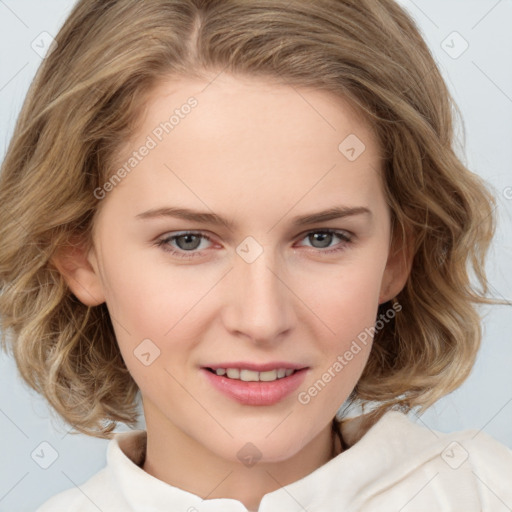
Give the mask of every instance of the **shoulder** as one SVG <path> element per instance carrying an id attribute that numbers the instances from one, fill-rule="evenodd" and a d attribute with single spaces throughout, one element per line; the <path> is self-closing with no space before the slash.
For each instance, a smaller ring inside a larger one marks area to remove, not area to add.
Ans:
<path id="1" fill-rule="evenodd" d="M 459 510 L 510 511 L 512 507 L 512 450 L 481 430 L 467 430 L 449 433 L 440 432 L 432 429 L 422 422 L 397 411 L 389 411 L 354 444 L 355 449 L 359 444 L 365 453 L 372 453 L 372 459 L 375 464 L 367 490 L 368 504 L 384 510 L 390 503 L 403 505 L 403 512 L 442 509 Z"/>
<path id="2" fill-rule="evenodd" d="M 107 512 L 124 512 L 129 509 L 126 497 L 126 489 L 140 483 L 141 475 L 146 475 L 139 466 L 145 449 L 146 432 L 141 430 L 117 433 L 107 446 L 107 465 L 83 483 L 75 483 L 73 487 L 57 494 L 41 505 L 35 512 L 61 512 L 65 510 L 76 512 L 97 512 L 101 510 Z"/>
<path id="3" fill-rule="evenodd" d="M 388 417 L 387 428 L 388 432 L 392 429 L 396 434 L 392 441 L 407 445 L 409 453 L 414 452 L 421 458 L 422 453 L 437 453 L 449 468 L 454 469 L 461 467 L 467 462 L 473 470 L 489 471 L 497 468 L 502 475 L 512 477 L 512 450 L 496 440 L 482 430 L 471 429 L 447 433 L 438 431 L 428 427 L 419 417 L 416 421 L 405 414 L 394 411 Z"/>
<path id="4" fill-rule="evenodd" d="M 398 433 L 396 450 L 401 445 L 406 447 L 404 455 L 405 460 L 403 464 L 411 470 L 411 477 L 422 475 L 426 485 L 437 501 L 437 506 L 444 502 L 452 504 L 463 503 L 469 508 L 477 504 L 481 510 L 509 510 L 512 505 L 512 450 L 494 439 L 483 431 L 475 429 L 446 433 L 431 429 L 419 421 L 414 421 L 406 415 L 399 413 L 392 419 Z"/>
<path id="5" fill-rule="evenodd" d="M 35 512 L 57 512 L 65 510 L 76 512 L 97 512 L 101 507 L 98 501 L 108 494 L 109 487 L 109 476 L 106 468 L 104 468 L 90 478 L 83 484 L 61 492 L 52 497 L 41 505 Z"/>
<path id="6" fill-rule="evenodd" d="M 447 467 L 444 472 L 456 472 L 464 468 L 463 474 L 468 486 L 472 486 L 476 491 L 481 501 L 483 510 L 512 510 L 512 450 L 482 431 L 476 430 L 467 430 L 446 435 L 444 442 L 445 446 L 440 455 Z"/>

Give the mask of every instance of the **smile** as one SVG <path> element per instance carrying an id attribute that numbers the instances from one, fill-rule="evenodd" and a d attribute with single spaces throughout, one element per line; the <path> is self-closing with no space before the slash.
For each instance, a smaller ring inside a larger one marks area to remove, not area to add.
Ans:
<path id="1" fill-rule="evenodd" d="M 268 406 L 276 404 L 288 397 L 303 383 L 309 368 L 304 366 L 284 363 L 271 363 L 260 365 L 242 362 L 238 364 L 203 366 L 201 372 L 211 386 L 223 395 L 243 405 L 260 406 Z"/>
<path id="2" fill-rule="evenodd" d="M 289 368 L 281 368 L 265 371 L 258 372 L 253 370 L 236 368 L 218 368 L 214 371 L 211 367 L 206 369 L 219 376 L 225 376 L 230 379 L 239 380 L 246 382 L 256 382 L 260 381 L 265 382 L 270 382 L 287 377 L 293 374 L 296 370 Z"/>

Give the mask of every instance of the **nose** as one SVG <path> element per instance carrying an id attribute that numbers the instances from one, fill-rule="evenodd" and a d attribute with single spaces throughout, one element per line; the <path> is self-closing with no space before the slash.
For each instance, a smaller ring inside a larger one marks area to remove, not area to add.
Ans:
<path id="1" fill-rule="evenodd" d="M 255 261 L 249 262 L 236 254 L 233 268 L 226 283 L 228 300 L 224 305 L 223 318 L 225 327 L 234 335 L 243 336 L 256 343 L 272 343 L 292 328 L 294 320 L 293 294 L 286 282 L 286 278 L 281 266 L 277 265 L 272 251 L 265 249 Z"/>

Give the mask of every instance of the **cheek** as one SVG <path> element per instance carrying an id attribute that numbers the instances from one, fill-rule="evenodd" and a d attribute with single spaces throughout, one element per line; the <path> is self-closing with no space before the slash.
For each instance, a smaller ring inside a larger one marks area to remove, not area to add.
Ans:
<path id="1" fill-rule="evenodd" d="M 113 324 L 118 345 L 128 370 L 145 395 L 164 389 L 172 390 L 179 397 L 179 388 L 165 369 L 172 366 L 174 374 L 185 370 L 191 351 L 200 339 L 197 332 L 201 327 L 198 316 L 201 312 L 201 298 L 205 296 L 212 285 L 207 279 L 192 279 L 192 274 L 180 269 L 171 272 L 162 267 L 157 268 L 137 260 L 125 258 L 117 264 L 109 265 L 105 270 L 108 276 L 106 300 Z"/>
<path id="2" fill-rule="evenodd" d="M 360 377 L 370 354 L 372 345 L 372 329 L 375 325 L 378 308 L 378 299 L 383 268 L 376 263 L 349 265 L 319 281 L 317 276 L 314 286 L 312 277 L 304 284 L 302 291 L 316 306 L 311 310 L 319 312 L 320 323 L 314 337 L 317 350 L 322 355 L 309 379 L 301 388 L 297 396 L 298 402 L 308 410 L 310 414 L 332 417 L 338 408 L 349 396 Z"/>
<path id="3" fill-rule="evenodd" d="M 111 264 L 105 270 L 108 277 L 106 298 L 109 309 L 116 318 L 128 331 L 137 333 L 146 337 L 154 336 L 160 338 L 180 324 L 187 323 L 188 317 L 206 295 L 215 282 L 214 275 L 210 280 L 207 273 L 201 272 L 198 277 L 198 271 L 190 267 L 183 266 L 172 269 L 164 264 L 152 264 L 142 258 L 125 258 L 117 264 Z"/>
<path id="4" fill-rule="evenodd" d="M 105 272 L 108 276 L 106 300 L 120 351 L 128 369 L 140 388 L 145 390 L 160 386 L 170 387 L 170 376 L 165 372 L 170 354 L 177 368 L 184 368 L 190 352 L 200 338 L 197 334 L 199 322 L 195 321 L 195 312 L 200 310 L 200 301 L 211 286 L 200 280 L 193 280 L 184 272 L 177 271 L 172 274 L 163 274 L 161 270 L 133 259 L 126 258 L 105 268 Z"/>
<path id="5" fill-rule="evenodd" d="M 311 309 L 316 313 L 325 326 L 331 328 L 324 331 L 331 334 L 331 340 L 335 339 L 337 344 L 343 344 L 355 337 L 366 328 L 374 325 L 378 308 L 378 302 L 384 264 L 380 263 L 377 258 L 373 259 L 366 255 L 367 261 L 351 262 L 341 265 L 336 271 L 332 269 L 326 271 L 324 275 L 311 275 L 304 280 L 299 293 L 306 298 L 305 302 L 312 305 Z"/>

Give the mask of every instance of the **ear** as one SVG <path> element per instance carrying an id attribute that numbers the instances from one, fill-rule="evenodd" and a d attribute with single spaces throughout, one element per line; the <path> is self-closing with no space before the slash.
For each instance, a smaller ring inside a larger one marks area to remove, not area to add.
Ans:
<path id="1" fill-rule="evenodd" d="M 410 274 L 414 255 L 414 246 L 412 232 L 406 230 L 405 241 L 399 240 L 398 235 L 393 235 L 388 258 L 384 272 L 379 297 L 379 304 L 385 303 L 397 296 L 404 287 Z"/>
<path id="2" fill-rule="evenodd" d="M 78 243 L 59 248 L 56 254 L 52 257 L 51 261 L 63 277 L 74 295 L 84 304 L 88 306 L 96 306 L 105 302 L 105 299 L 102 282 L 99 274 L 95 256 L 93 249 L 87 249 L 85 243 Z"/>

